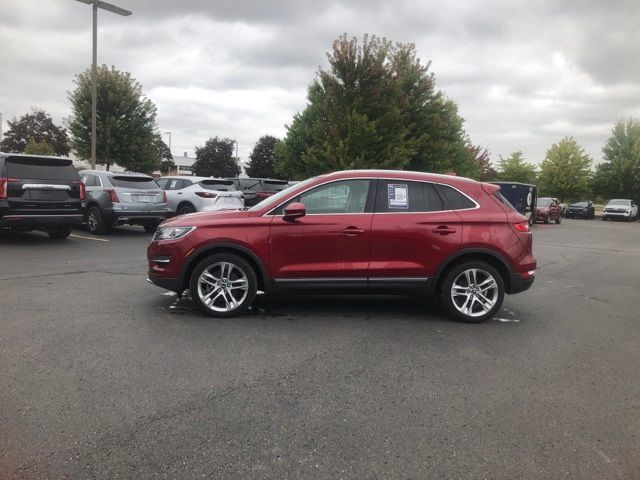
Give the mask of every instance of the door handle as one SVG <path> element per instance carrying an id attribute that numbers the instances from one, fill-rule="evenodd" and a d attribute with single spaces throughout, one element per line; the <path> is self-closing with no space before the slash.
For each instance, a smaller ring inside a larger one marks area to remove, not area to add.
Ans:
<path id="1" fill-rule="evenodd" d="M 177 192 L 177 195 L 182 195 L 182 192 Z"/>
<path id="2" fill-rule="evenodd" d="M 445 235 L 452 234 L 456 232 L 456 228 L 451 228 L 447 226 L 439 226 L 433 229 L 432 228 L 432 232 L 440 235 Z"/>
<path id="3" fill-rule="evenodd" d="M 364 233 L 364 230 L 353 226 L 351 226 L 344 229 L 340 230 L 340 232 L 348 236 L 353 236 L 358 235 Z"/>

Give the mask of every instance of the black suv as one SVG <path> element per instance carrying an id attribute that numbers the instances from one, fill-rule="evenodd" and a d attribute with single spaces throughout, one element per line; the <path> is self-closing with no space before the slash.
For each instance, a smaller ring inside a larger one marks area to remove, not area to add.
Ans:
<path id="1" fill-rule="evenodd" d="M 225 180 L 232 180 L 236 189 L 242 192 L 244 195 L 245 206 L 250 207 L 271 196 L 276 193 L 289 187 L 288 182 L 284 180 L 257 178 L 228 178 Z"/>
<path id="2" fill-rule="evenodd" d="M 81 225 L 83 221 L 83 212 L 85 197 L 85 188 L 70 159 L 66 158 L 17 154 L 0 153 L 0 228 L 10 228 L 21 231 L 42 230 L 47 232 L 52 239 L 65 239 L 71 232 L 72 225 Z"/>

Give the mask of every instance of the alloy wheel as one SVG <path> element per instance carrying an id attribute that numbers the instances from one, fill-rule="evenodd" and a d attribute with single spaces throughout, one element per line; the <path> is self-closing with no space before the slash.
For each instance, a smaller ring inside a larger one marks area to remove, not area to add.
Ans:
<path id="1" fill-rule="evenodd" d="M 246 274 L 239 266 L 229 262 L 218 262 L 212 264 L 202 271 L 197 282 L 197 294 L 204 305 L 209 309 L 216 312 L 224 313 L 232 311 L 239 307 L 245 300 L 249 292 L 249 281 Z"/>
<path id="2" fill-rule="evenodd" d="M 466 316 L 473 317 L 479 317 L 485 315 L 494 308 L 499 297 L 499 286 L 492 274 L 482 269 L 476 268 L 471 268 L 461 272 L 454 280 L 451 289 L 451 299 L 454 307 L 461 313 Z"/>

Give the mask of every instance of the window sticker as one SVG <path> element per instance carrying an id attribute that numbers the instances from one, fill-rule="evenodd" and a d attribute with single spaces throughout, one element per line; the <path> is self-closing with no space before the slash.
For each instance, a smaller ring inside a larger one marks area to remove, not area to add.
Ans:
<path id="1" fill-rule="evenodd" d="M 408 184 L 388 184 L 388 208 L 399 209 L 408 209 Z"/>

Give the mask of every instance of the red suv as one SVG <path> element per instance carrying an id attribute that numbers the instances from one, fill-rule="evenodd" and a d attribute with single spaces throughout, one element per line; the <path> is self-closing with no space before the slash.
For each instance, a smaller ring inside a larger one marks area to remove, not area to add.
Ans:
<path id="1" fill-rule="evenodd" d="M 337 172 L 308 179 L 278 193 L 245 211 L 200 213 L 176 217 L 161 224 L 148 248 L 149 282 L 180 294 L 188 288 L 196 305 L 209 316 L 224 317 L 237 315 L 248 309 L 259 290 L 266 293 L 397 294 L 430 296 L 436 293 L 445 307 L 455 318 L 470 322 L 481 322 L 492 316 L 501 306 L 505 293 L 514 294 L 528 289 L 534 281 L 536 261 L 532 255 L 532 237 L 527 220 L 502 197 L 497 186 L 458 177 L 414 172 L 353 170 Z"/>

